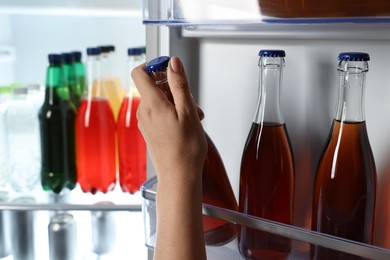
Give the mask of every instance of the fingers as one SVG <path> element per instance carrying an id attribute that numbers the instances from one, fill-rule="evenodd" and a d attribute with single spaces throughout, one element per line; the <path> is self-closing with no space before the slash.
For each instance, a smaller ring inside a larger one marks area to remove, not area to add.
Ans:
<path id="1" fill-rule="evenodd" d="M 154 81 L 150 75 L 145 71 L 145 63 L 138 66 L 132 70 L 131 75 L 136 86 L 141 96 L 143 102 L 147 102 L 153 104 L 157 104 L 161 102 L 167 103 L 166 102 L 166 98 L 164 98 L 164 95 L 156 85 Z"/>
<path id="2" fill-rule="evenodd" d="M 168 68 L 168 82 L 174 101 L 177 110 L 188 114 L 197 113 L 196 108 L 193 103 L 185 73 L 182 63 L 178 57 L 171 57 Z"/>

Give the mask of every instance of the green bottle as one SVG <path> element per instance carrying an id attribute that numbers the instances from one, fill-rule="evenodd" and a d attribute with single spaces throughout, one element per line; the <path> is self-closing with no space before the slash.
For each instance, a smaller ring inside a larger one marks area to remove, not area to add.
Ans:
<path id="1" fill-rule="evenodd" d="M 78 51 L 75 51 L 71 53 L 72 57 L 72 63 L 75 73 L 75 80 L 76 82 L 75 87 L 76 93 L 80 99 L 80 101 L 84 93 L 85 85 L 85 69 L 84 65 L 81 61 L 82 55 L 82 53 Z"/>
<path id="2" fill-rule="evenodd" d="M 63 53 L 62 55 L 61 53 L 62 61 L 62 65 L 64 76 L 64 84 L 68 87 L 70 96 L 70 99 L 72 103 L 75 107 L 77 109 L 79 105 L 81 99 L 81 95 L 78 90 L 77 88 L 76 79 L 76 73 L 75 69 L 73 65 L 73 56 L 69 53 Z"/>
<path id="3" fill-rule="evenodd" d="M 42 162 L 41 173 L 41 183 L 44 190 L 48 191 L 52 191 L 57 194 L 63 193 L 65 187 L 71 190 L 76 186 L 77 177 L 76 173 L 75 152 L 75 130 L 74 126 L 76 115 L 76 111 L 71 103 L 69 90 L 65 82 L 65 72 L 62 66 L 62 59 L 61 55 L 53 54 L 49 54 L 49 67 L 47 68 L 45 98 L 44 102 L 39 112 L 39 119 L 40 125 Z"/>

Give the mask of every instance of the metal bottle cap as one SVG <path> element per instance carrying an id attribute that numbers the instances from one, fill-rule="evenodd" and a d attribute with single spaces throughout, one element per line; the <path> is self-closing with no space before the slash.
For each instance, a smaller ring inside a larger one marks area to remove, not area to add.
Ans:
<path id="1" fill-rule="evenodd" d="M 35 223 L 35 211 L 11 211 L 12 231 L 12 249 L 13 259 L 24 260 L 35 260 L 35 240 L 34 235 L 35 231 L 34 227 Z M 21 197 L 12 201 L 11 203 L 16 204 L 31 204 L 35 203 L 35 199 L 28 197 Z"/>
<path id="2" fill-rule="evenodd" d="M 72 260 L 76 259 L 77 251 L 77 226 L 75 221 L 72 215 L 67 213 L 58 213 L 51 218 L 48 226 L 49 242 L 49 251 L 51 260 Z"/>
<path id="3" fill-rule="evenodd" d="M 116 232 L 116 226 L 115 213 L 108 211 L 94 211 L 90 214 L 92 214 L 92 230 L 93 250 L 96 254 L 101 255 L 106 254 L 110 252 L 114 249 L 115 244 Z M 99 202 L 94 205 L 115 205 L 111 202 L 106 201 L 104 202 Z"/>

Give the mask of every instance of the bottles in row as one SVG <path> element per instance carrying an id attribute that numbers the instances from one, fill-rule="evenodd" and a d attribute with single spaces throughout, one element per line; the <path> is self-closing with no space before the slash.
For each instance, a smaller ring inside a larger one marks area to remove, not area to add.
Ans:
<path id="1" fill-rule="evenodd" d="M 313 195 L 312 230 L 368 244 L 372 244 L 376 193 L 376 168 L 365 125 L 364 100 L 365 77 L 368 70 L 369 55 L 365 53 L 340 53 L 339 58 L 339 95 L 335 115 L 329 137 L 317 169 Z M 243 152 L 241 164 L 239 202 L 239 212 L 287 224 L 292 224 L 293 216 L 294 181 L 294 165 L 292 151 L 280 104 L 280 98 L 285 52 L 280 50 L 261 50 L 259 63 L 260 73 L 258 102 L 254 120 Z M 247 259 L 285 259 L 291 251 L 291 240 L 243 226 L 239 230 L 238 238 L 239 252 Z M 311 257 L 315 259 L 354 259 L 353 256 L 320 247 L 312 247 Z M 313 194 L 308 189 L 307 194 Z"/>
<path id="2" fill-rule="evenodd" d="M 46 87 L 42 88 L 38 85 L 20 86 L 12 88 L 0 88 L 0 171 L 0 196 L 5 198 L 10 186 L 18 193 L 29 192 L 38 186 L 39 180 L 44 190 L 59 194 L 66 190 L 73 190 L 78 182 L 84 192 L 108 192 L 114 188 L 119 170 L 119 180 L 123 191 L 135 193 L 146 179 L 146 146 L 138 128 L 135 114 L 140 102 L 140 97 L 130 77 L 131 69 L 146 60 L 144 48 L 128 48 L 127 84 L 123 88 L 118 77 L 109 72 L 111 67 L 110 62 L 113 51 L 112 46 L 87 49 L 87 62 L 81 62 L 82 52 L 76 52 L 48 55 L 49 65 L 46 72 Z M 111 93 L 123 93 L 118 96 Z"/>

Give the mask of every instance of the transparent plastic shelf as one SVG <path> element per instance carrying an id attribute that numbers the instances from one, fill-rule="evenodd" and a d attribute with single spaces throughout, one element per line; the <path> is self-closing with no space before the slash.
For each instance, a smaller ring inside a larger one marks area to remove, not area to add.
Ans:
<path id="1" fill-rule="evenodd" d="M 0 210 L 15 211 L 118 211 L 139 212 L 141 211 L 142 197 L 140 191 L 133 194 L 122 191 L 118 184 L 115 189 L 106 193 L 99 192 L 95 194 L 89 193 L 84 193 L 78 185 L 72 190 L 65 190 L 65 192 L 61 194 L 53 194 L 55 193 L 45 191 L 39 187 L 27 193 L 9 192 L 6 195 L 0 192 Z"/>
<path id="2" fill-rule="evenodd" d="M 244 226 L 266 232 L 272 234 L 291 239 L 292 243 L 292 249 L 287 259 L 310 259 L 310 246 L 318 246 L 334 250 L 334 251 L 341 252 L 371 259 L 390 259 L 390 250 L 383 248 L 337 237 L 313 231 L 260 218 L 244 214 L 234 211 L 206 204 L 203 204 L 203 214 L 224 220 L 239 225 Z M 145 244 L 150 248 L 154 248 L 155 244 L 156 228 L 156 210 L 155 199 L 157 183 L 157 178 L 153 177 L 143 184 L 141 189 L 143 200 L 143 211 L 145 227 Z M 237 239 L 234 240 L 222 246 L 208 246 L 206 248 L 209 259 L 223 259 L 218 257 L 224 257 L 224 259 L 243 259 L 238 252 Z"/>
<path id="3" fill-rule="evenodd" d="M 363 0 L 347 1 L 325 0 L 309 0 L 305 1 L 291 0 L 244 0 L 238 1 L 230 0 L 226 1 L 216 0 L 200 0 L 196 1 L 184 0 L 144 0 L 143 20 L 144 24 L 166 25 L 171 26 L 206 25 L 242 25 L 256 25 L 267 26 L 274 24 L 370 24 L 390 24 L 390 2 L 381 0 L 377 0 L 367 1 Z"/>

